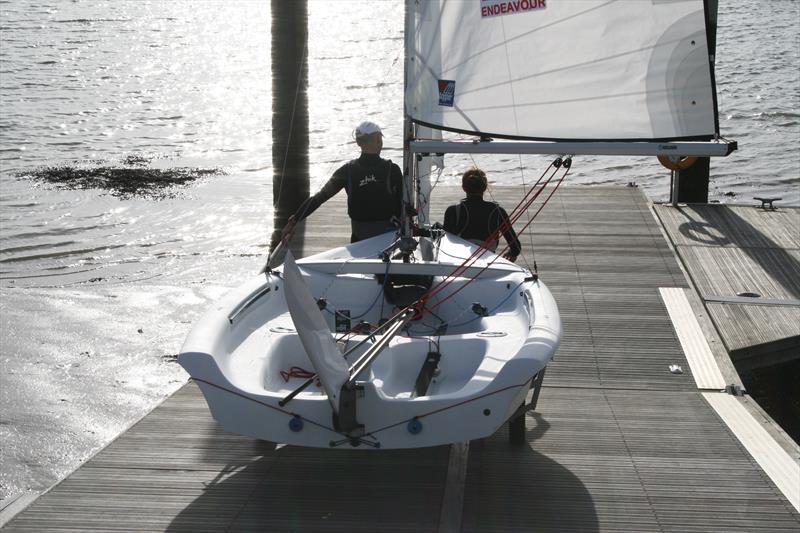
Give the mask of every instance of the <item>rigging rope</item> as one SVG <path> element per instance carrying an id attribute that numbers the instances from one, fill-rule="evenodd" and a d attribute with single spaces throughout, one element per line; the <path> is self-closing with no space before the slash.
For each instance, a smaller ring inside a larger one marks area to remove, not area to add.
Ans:
<path id="1" fill-rule="evenodd" d="M 529 232 L 528 234 L 531 251 L 533 262 L 533 269 L 532 269 L 534 273 L 538 272 L 538 268 L 536 262 L 535 252 L 535 248 L 533 240 L 533 232 Z M 519 154 L 520 170 L 520 175 L 522 180 L 523 190 L 527 193 L 527 187 L 525 182 L 524 169 L 522 159 L 522 154 Z M 523 259 L 528 267 L 531 268 L 526 258 L 523 254 Z M 531 219 L 530 215 L 526 209 L 526 213 L 529 222 Z"/>
<path id="2" fill-rule="evenodd" d="M 548 166 L 534 185 L 512 211 L 507 219 L 466 259 L 438 284 L 427 292 L 418 300 L 415 309 L 419 316 L 431 311 L 454 296 L 475 280 L 480 274 L 491 266 L 504 253 L 510 248 L 508 244 L 480 270 L 465 283 L 432 306 L 428 306 L 427 302 L 445 290 L 487 251 L 489 243 L 496 240 L 516 222 L 542 193 L 562 167 L 564 171 L 553 189 L 539 208 L 518 233 L 520 235 L 524 233 L 554 194 L 568 173 L 571 166 L 571 158 L 564 159 L 558 158 Z M 552 172 L 542 184 L 543 179 L 552 168 Z M 542 183 L 538 190 L 535 187 Z"/>
<path id="3" fill-rule="evenodd" d="M 308 44 L 304 43 L 303 52 L 299 63 L 298 76 L 296 81 L 295 94 L 290 118 L 288 139 L 291 139 L 295 122 L 295 118 L 300 91 L 302 87 L 302 76 L 303 72 L 302 65 L 307 60 L 308 50 Z M 281 199 L 284 183 L 283 179 L 287 163 L 290 146 L 288 141 L 284 153 L 281 171 L 281 179 L 277 197 L 273 199 L 273 205 L 278 205 Z M 379 80 L 377 86 L 380 93 L 388 84 L 385 80 L 389 78 L 390 71 L 394 68 L 403 52 L 398 51 L 387 70 Z M 339 162 L 335 161 L 331 161 L 328 165 L 325 175 L 330 175 L 333 167 Z M 271 236 L 268 235 L 267 242 L 271 241 Z"/>
<path id="4" fill-rule="evenodd" d="M 453 280 L 458 277 L 480 258 L 488 249 L 487 246 L 505 231 L 538 196 L 555 173 L 556 168 L 548 179 L 539 190 L 531 196 L 534 188 L 526 194 L 517 206 L 511 212 L 508 219 L 502 224 L 466 259 L 450 274 L 440 283 L 423 296 L 429 299 L 443 290 Z M 547 173 L 555 164 L 558 160 L 554 160 L 545 170 L 537 183 L 538 184 Z"/>
<path id="5" fill-rule="evenodd" d="M 303 69 L 302 67 L 306 60 L 307 56 L 308 46 L 306 41 L 303 48 L 303 52 L 300 60 L 295 90 L 295 94 L 290 118 L 289 129 L 283 160 L 281 171 L 281 180 L 279 185 L 277 198 L 273 198 L 273 205 L 278 205 L 281 199 L 284 182 L 285 171 L 290 147 L 290 141 L 292 136 L 295 120 L 297 105 L 302 84 Z M 269 236 L 268 241 L 272 238 Z"/>

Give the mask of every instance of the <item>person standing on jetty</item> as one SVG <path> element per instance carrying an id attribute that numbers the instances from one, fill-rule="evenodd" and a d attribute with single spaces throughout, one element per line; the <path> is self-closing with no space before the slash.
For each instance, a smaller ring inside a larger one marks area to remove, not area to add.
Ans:
<path id="1" fill-rule="evenodd" d="M 508 213 L 497 203 L 483 200 L 483 195 L 487 188 L 488 181 L 484 172 L 476 167 L 466 171 L 462 177 L 462 188 L 467 196 L 458 203 L 450 206 L 445 210 L 444 225 L 445 230 L 473 243 L 482 244 L 505 223 L 507 228 L 502 233 L 509 246 L 509 250 L 504 255 L 505 259 L 515 262 L 521 251 L 521 244 L 508 219 Z M 488 244 L 487 248 L 494 252 L 499 244 L 496 238 Z"/>
<path id="2" fill-rule="evenodd" d="M 290 240 L 296 224 L 309 216 L 325 202 L 344 188 L 348 197 L 348 214 L 351 219 L 351 242 L 355 242 L 396 229 L 401 214 L 402 198 L 402 174 L 399 166 L 379 156 L 383 146 L 383 135 L 379 125 L 365 120 L 354 131 L 355 140 L 361 150 L 361 156 L 338 168 L 321 190 L 303 202 L 297 210 L 289 219 L 281 234 L 282 241 L 286 243 Z"/>

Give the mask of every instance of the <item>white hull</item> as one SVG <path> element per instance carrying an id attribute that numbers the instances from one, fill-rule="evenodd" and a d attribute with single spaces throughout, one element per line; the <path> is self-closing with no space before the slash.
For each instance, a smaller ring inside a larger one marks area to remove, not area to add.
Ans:
<path id="1" fill-rule="evenodd" d="M 278 404 L 306 380 L 302 378 L 285 379 L 280 375 L 294 367 L 314 371 L 287 308 L 282 274 L 276 271 L 252 280 L 225 296 L 196 325 L 183 346 L 179 361 L 201 388 L 215 419 L 228 431 L 270 441 L 309 447 L 413 448 L 465 441 L 491 435 L 516 411 L 525 398 L 535 375 L 546 367 L 561 339 L 561 326 L 557 307 L 548 289 L 524 269 L 500 259 L 459 292 L 439 305 L 445 297 L 469 280 L 459 277 L 450 288 L 427 302 L 432 311 L 395 337 L 358 379 L 363 387 L 356 400 L 356 418 L 365 433 L 356 439 L 334 429 L 333 406 L 323 388 L 312 384 L 283 406 Z M 400 309 L 387 301 L 375 274 L 403 272 L 433 275 L 433 287 L 476 248 L 471 244 L 446 234 L 442 240 L 435 261 L 389 264 L 373 258 L 395 238 L 391 233 L 298 261 L 305 282 L 315 299 L 324 299 L 325 309 L 321 311 L 331 330 L 335 329 L 334 311 L 347 310 L 351 316 L 375 325 Z M 424 393 L 415 397 L 415 385 L 427 356 L 432 350 L 441 353 L 438 369 Z M 474 302 L 486 308 L 488 317 L 472 312 Z M 347 349 L 368 335 L 349 336 Z M 351 365 L 370 343 L 347 357 Z M 485 265 L 486 255 L 471 272 Z"/>

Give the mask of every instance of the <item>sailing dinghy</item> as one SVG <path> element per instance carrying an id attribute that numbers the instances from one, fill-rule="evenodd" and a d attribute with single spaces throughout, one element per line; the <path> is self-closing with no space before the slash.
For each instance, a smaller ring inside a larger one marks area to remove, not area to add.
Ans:
<path id="1" fill-rule="evenodd" d="M 708 6 L 701 0 L 634 2 L 590 0 L 472 1 L 406 1 L 405 139 L 404 172 L 411 194 L 408 213 L 399 230 L 298 260 L 288 253 L 282 266 L 272 267 L 223 298 L 198 321 L 186 341 L 178 358 L 202 391 L 214 417 L 228 431 L 271 441 L 310 447 L 412 448 L 466 441 L 491 435 L 508 421 L 513 441 L 524 439 L 524 412 L 535 406 L 546 366 L 558 347 L 562 335 L 557 303 L 536 272 L 509 262 L 486 248 L 502 229 L 481 244 L 465 241 L 428 222 L 431 164 L 446 153 L 549 154 L 559 155 L 509 216 L 509 223 L 517 223 L 558 172 L 562 181 L 575 155 L 654 155 L 682 164 L 690 157 L 728 155 L 737 145 L 719 137 L 713 71 L 707 38 Z M 467 140 L 442 140 L 442 131 L 474 136 Z"/>
<path id="2" fill-rule="evenodd" d="M 545 368 L 561 338 L 560 318 L 552 294 L 530 272 L 504 260 L 477 259 L 444 291 L 426 300 L 430 312 L 419 314 L 410 305 L 453 271 L 480 247 L 440 231 L 432 240 L 432 257 L 426 260 L 416 251 L 408 263 L 390 260 L 380 252 L 390 248 L 397 235 L 389 233 L 295 261 L 289 251 L 283 264 L 228 295 L 199 322 L 183 347 L 180 362 L 200 386 L 215 418 L 229 431 L 277 442 L 313 447 L 342 445 L 390 448 L 410 448 L 464 441 L 493 434 L 523 403 L 535 376 Z"/>

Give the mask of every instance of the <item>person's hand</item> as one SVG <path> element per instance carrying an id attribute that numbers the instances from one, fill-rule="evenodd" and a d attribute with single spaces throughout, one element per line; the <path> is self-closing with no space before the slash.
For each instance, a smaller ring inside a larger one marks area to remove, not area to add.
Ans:
<path id="1" fill-rule="evenodd" d="M 511 262 L 516 262 L 517 256 L 510 253 L 511 252 L 505 252 L 507 253 L 503 254 L 504 259 L 505 259 Z"/>
<path id="2" fill-rule="evenodd" d="M 289 241 L 290 241 L 295 227 L 297 223 L 296 217 L 293 215 L 288 218 L 286 226 L 282 229 L 281 236 L 281 240 L 284 245 L 288 245 Z"/>

